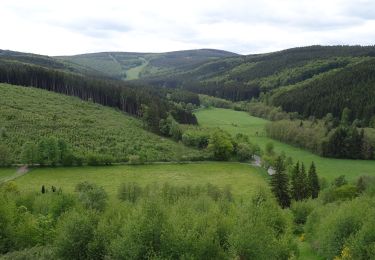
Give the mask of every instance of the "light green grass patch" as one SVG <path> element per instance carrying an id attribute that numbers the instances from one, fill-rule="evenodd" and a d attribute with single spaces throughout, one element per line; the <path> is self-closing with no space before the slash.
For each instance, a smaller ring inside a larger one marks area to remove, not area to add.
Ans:
<path id="1" fill-rule="evenodd" d="M 284 151 L 287 156 L 291 156 L 293 160 L 303 162 L 308 166 L 313 160 L 317 166 L 318 174 L 322 177 L 331 180 L 341 175 L 346 175 L 346 178 L 350 181 L 355 181 L 360 175 L 371 175 L 375 176 L 375 161 L 371 160 L 354 160 L 338 159 L 324 158 L 305 150 L 282 143 L 267 137 L 265 133 L 264 128 L 268 121 L 263 119 L 251 116 L 247 113 L 242 111 L 236 111 L 228 109 L 212 108 L 208 109 L 200 110 L 194 114 L 197 116 L 199 124 L 204 127 L 219 127 L 234 135 L 238 133 L 243 133 L 249 136 L 251 141 L 258 144 L 264 148 L 268 142 L 272 142 L 274 145 L 277 152 Z"/>
<path id="2" fill-rule="evenodd" d="M 261 186 L 266 186 L 267 178 L 265 171 L 259 168 L 255 168 L 247 164 L 233 163 L 210 162 L 204 163 L 176 164 L 160 164 L 142 165 L 134 166 L 128 165 L 105 167 L 83 167 L 61 168 L 36 168 L 27 174 L 17 179 L 16 182 L 20 190 L 29 192 L 40 191 L 42 185 L 49 187 L 54 186 L 62 188 L 64 192 L 73 192 L 77 183 L 85 181 L 92 182 L 104 187 L 107 192 L 112 196 L 116 195 L 118 188 L 122 182 L 135 182 L 142 186 L 155 183 L 161 185 L 167 182 L 174 185 L 203 185 L 210 183 L 218 186 L 222 188 L 229 184 L 232 189 L 232 193 L 236 196 L 248 196 L 256 189 Z"/>
<path id="3" fill-rule="evenodd" d="M 8 180 L 11 176 L 15 175 L 17 170 L 14 168 L 0 168 L 0 183 L 1 183 L 6 180 Z"/>

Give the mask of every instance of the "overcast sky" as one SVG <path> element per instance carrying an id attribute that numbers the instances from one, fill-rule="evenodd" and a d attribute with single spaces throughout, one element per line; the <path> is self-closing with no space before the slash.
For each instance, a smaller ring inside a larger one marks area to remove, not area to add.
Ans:
<path id="1" fill-rule="evenodd" d="M 82 53 L 105 51 L 123 51 L 158 52 L 202 48 L 217 48 L 244 54 L 268 52 L 292 47 L 318 44 L 325 45 L 348 44 L 375 45 L 375 0 L 205 0 L 134 0 L 130 1 L 126 0 L 85 1 L 75 0 L 0 0 L 0 49 L 5 49 L 51 55 L 68 55 Z"/>

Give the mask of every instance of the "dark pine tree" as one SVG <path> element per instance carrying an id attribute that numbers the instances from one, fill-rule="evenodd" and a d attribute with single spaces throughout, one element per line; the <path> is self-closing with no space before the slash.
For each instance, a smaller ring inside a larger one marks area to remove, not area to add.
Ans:
<path id="1" fill-rule="evenodd" d="M 314 162 L 312 162 L 308 173 L 308 183 L 310 194 L 313 199 L 317 198 L 320 190 L 320 187 L 318 177 L 316 170 L 316 168 Z"/>
<path id="2" fill-rule="evenodd" d="M 304 164 L 302 163 L 300 168 L 299 162 L 297 162 L 292 171 L 291 178 L 291 194 L 293 199 L 297 201 L 299 201 L 305 199 L 309 197 L 309 191 L 307 178 Z"/>
<path id="3" fill-rule="evenodd" d="M 293 168 L 291 175 L 291 195 L 294 200 L 297 200 L 299 191 L 298 184 L 298 178 L 300 170 L 299 164 L 299 160 Z"/>
<path id="4" fill-rule="evenodd" d="M 299 175 L 298 183 L 300 190 L 299 199 L 301 200 L 306 199 L 308 198 L 310 194 L 309 193 L 308 183 L 307 176 L 304 164 L 302 162 Z"/>
<path id="5" fill-rule="evenodd" d="M 275 168 L 275 172 L 271 177 L 271 188 L 273 193 L 277 199 L 277 200 L 279 204 L 282 208 L 285 208 L 290 206 L 289 184 L 288 176 L 285 172 L 285 168 L 284 164 L 283 159 L 279 156 L 276 161 Z"/>

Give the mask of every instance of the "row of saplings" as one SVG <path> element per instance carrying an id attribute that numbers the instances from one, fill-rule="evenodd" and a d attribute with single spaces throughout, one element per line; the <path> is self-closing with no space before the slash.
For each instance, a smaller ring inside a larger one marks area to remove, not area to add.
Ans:
<path id="1" fill-rule="evenodd" d="M 32 166 L 36 165 L 43 166 L 81 166 L 85 164 L 94 166 L 101 165 L 110 165 L 116 161 L 111 155 L 103 154 L 89 153 L 85 155 L 78 155 L 72 151 L 71 145 L 64 140 L 64 139 L 52 137 L 44 137 L 36 142 L 26 142 L 22 147 L 19 159 L 11 158 L 10 155 L 10 148 L 3 144 L 0 144 L 0 166 L 9 166 L 15 163 L 20 163 Z M 129 155 L 128 160 L 130 164 L 139 164 L 142 162 L 142 158 L 137 155 Z"/>
<path id="2" fill-rule="evenodd" d="M 176 186 L 165 184 L 160 186 L 155 184 L 142 187 L 133 182 L 120 185 L 118 192 L 119 200 L 109 199 L 103 188 L 91 183 L 84 182 L 77 185 L 75 194 L 65 194 L 60 188 L 54 189 L 47 187 L 42 188 L 43 192 L 28 193 L 20 192 L 12 182 L 2 187 L 0 199 L 0 251 L 3 259 L 288 259 L 298 257 L 298 251 L 292 230 L 291 215 L 279 207 L 267 188 L 261 188 L 250 197 L 234 198 L 229 187 L 221 188 L 210 184 L 199 186 Z"/>
<path id="3" fill-rule="evenodd" d="M 356 183 L 349 183 L 343 175 L 333 180 L 331 184 L 327 183 L 324 178 L 319 179 L 317 178 L 315 165 L 312 163 L 306 175 L 304 165 L 297 163 L 293 167 L 289 167 L 289 175 L 285 169 L 285 164 L 281 157 L 277 158 L 275 166 L 275 173 L 271 177 L 271 188 L 280 206 L 286 209 L 290 209 L 293 215 L 295 225 L 294 228 L 294 233 L 300 236 L 300 240 L 309 242 L 313 250 L 326 259 L 375 259 L 375 217 L 375 177 L 367 176 L 362 176 L 358 178 Z"/>
<path id="4" fill-rule="evenodd" d="M 0 145 L 0 166 L 8 166 L 15 162 L 31 165 L 50 166 L 80 166 L 84 164 L 91 165 L 110 165 L 116 161 L 112 156 L 104 154 L 101 155 L 92 153 L 82 156 L 74 153 L 71 147 L 64 139 L 60 139 L 53 137 L 45 137 L 36 142 L 28 142 L 23 145 L 19 159 L 9 158 L 10 153 L 9 148 L 4 145 Z M 181 142 L 188 146 L 193 146 L 199 149 L 207 149 L 212 155 L 212 159 L 217 160 L 227 160 L 232 159 L 242 161 L 250 160 L 254 154 L 260 153 L 259 146 L 252 144 L 247 136 L 242 134 L 238 134 L 233 138 L 225 131 L 217 129 L 215 130 L 200 129 L 198 130 L 188 130 L 183 134 L 178 130 L 175 138 L 173 134 L 171 137 L 177 140 L 181 140 Z M 129 155 L 128 160 L 129 164 L 141 164 L 145 161 L 143 157 L 138 155 Z M 166 127 L 168 131 L 175 129 L 180 129 L 178 124 L 172 122 L 172 126 Z"/>

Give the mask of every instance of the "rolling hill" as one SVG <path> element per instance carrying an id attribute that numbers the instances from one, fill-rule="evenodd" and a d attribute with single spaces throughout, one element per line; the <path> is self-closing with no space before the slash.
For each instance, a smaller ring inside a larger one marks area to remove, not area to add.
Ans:
<path id="1" fill-rule="evenodd" d="M 37 142 L 46 137 L 63 138 L 75 154 L 84 158 L 90 155 L 107 155 L 113 157 L 117 162 L 128 160 L 130 155 L 138 155 L 149 161 L 169 161 L 177 160 L 183 157 L 187 159 L 195 158 L 204 155 L 204 153 L 187 147 L 144 130 L 141 120 L 129 116 L 118 110 L 90 102 L 86 102 L 76 98 L 39 89 L 23 87 L 5 84 L 0 84 L 0 142 L 10 148 L 10 153 L 13 161 L 19 163 L 24 144 L 28 142 Z"/>
<path id="2" fill-rule="evenodd" d="M 86 54 L 71 56 L 64 56 L 56 57 L 59 61 L 72 62 L 102 72 L 115 78 L 129 80 L 141 78 L 158 75 L 163 75 L 167 73 L 174 73 L 189 70 L 207 62 L 220 59 L 234 56 L 238 56 L 238 54 L 220 50 L 208 49 L 200 49 L 196 50 L 190 50 L 160 53 L 143 53 L 121 52 L 109 52 Z"/>

